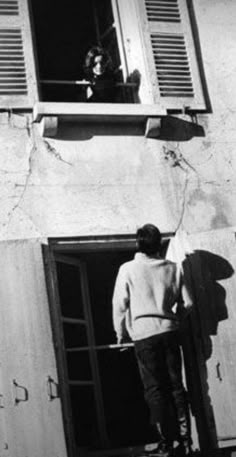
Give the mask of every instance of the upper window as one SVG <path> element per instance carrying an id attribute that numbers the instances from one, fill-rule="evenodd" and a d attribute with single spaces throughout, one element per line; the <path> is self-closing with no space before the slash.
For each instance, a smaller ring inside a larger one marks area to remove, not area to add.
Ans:
<path id="1" fill-rule="evenodd" d="M 82 102 L 87 90 L 84 69 L 85 55 L 92 46 L 99 45 L 107 50 L 112 59 L 115 77 L 116 93 L 115 103 L 136 103 L 158 105 L 168 110 L 182 110 L 186 107 L 194 111 L 206 109 L 193 33 L 191 26 L 191 13 L 188 0 L 71 0 L 66 5 L 64 0 L 29 0 L 33 19 L 35 54 L 37 58 L 37 85 L 36 81 L 28 6 L 28 0 L 0 0 L 0 107 L 31 107 L 36 99 L 44 101 Z"/>

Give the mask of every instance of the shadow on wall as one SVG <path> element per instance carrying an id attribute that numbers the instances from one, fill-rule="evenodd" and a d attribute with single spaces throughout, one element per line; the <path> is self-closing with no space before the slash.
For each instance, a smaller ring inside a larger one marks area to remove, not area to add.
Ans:
<path id="1" fill-rule="evenodd" d="M 53 136 L 58 140 L 71 141 L 84 141 L 89 140 L 95 136 L 145 136 L 149 138 L 166 141 L 187 141 L 195 137 L 204 137 L 205 133 L 203 127 L 195 122 L 191 122 L 172 116 L 168 116 L 150 118 L 146 121 L 142 119 L 127 123 L 127 121 L 121 121 L 105 122 L 104 120 L 92 122 L 78 122 L 70 120 L 68 121 L 64 120 L 59 122 L 59 124 L 56 135 Z"/>
<path id="2" fill-rule="evenodd" d="M 218 443 L 214 418 L 214 410 L 209 393 L 207 365 L 207 360 L 211 357 L 213 350 L 211 336 L 217 335 L 218 327 L 219 323 L 228 318 L 228 314 L 226 300 L 226 292 L 223 286 L 217 281 L 229 278 L 234 274 L 234 270 L 232 266 L 225 258 L 204 250 L 196 250 L 194 253 L 189 255 L 183 265 L 184 270 L 187 283 L 191 284 L 194 301 L 196 305 L 190 321 L 183 330 L 182 337 L 183 349 L 186 371 L 186 377 L 192 412 L 195 417 L 199 436 L 200 446 L 204 449 L 214 448 L 218 447 Z M 211 430 L 209 430 L 209 422 L 211 425 Z"/>
<path id="3" fill-rule="evenodd" d="M 195 122 L 190 122 L 183 119 L 172 116 L 163 116 L 160 123 L 158 119 L 153 118 L 149 119 L 147 126 L 146 133 L 146 137 L 160 140 L 169 141 L 187 141 L 195 137 L 204 137 L 205 133 L 203 127 Z"/>
<path id="4" fill-rule="evenodd" d="M 97 122 L 81 122 L 63 121 L 59 123 L 58 130 L 56 136 L 54 136 L 55 139 L 65 141 L 87 141 L 91 139 L 95 136 L 144 136 L 144 127 L 143 123 L 139 124 L 127 124 L 127 122 L 116 122 L 106 123 L 105 121 Z"/>

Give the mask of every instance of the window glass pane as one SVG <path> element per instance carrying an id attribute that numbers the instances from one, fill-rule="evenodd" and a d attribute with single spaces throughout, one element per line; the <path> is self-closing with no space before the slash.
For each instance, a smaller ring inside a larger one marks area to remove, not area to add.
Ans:
<path id="1" fill-rule="evenodd" d="M 67 363 L 69 380 L 72 381 L 90 381 L 92 380 L 92 376 L 89 356 L 89 352 L 88 351 L 84 351 L 82 352 L 77 352 L 73 353 L 67 352 Z"/>
<path id="2" fill-rule="evenodd" d="M 64 339 L 66 348 L 82 347 L 86 347 L 88 344 L 87 334 L 86 330 L 86 326 L 82 324 L 65 324 L 65 322 L 63 326 L 64 334 Z"/>
<path id="3" fill-rule="evenodd" d="M 98 253 L 94 252 L 86 256 L 86 260 L 91 306 L 96 344 L 98 345 L 115 343 L 116 341 L 115 333 L 113 329 L 112 318 L 112 299 L 115 280 L 120 264 L 127 260 L 130 260 L 132 256 L 132 252 L 122 252 L 118 253 L 114 252 Z"/>
<path id="4" fill-rule="evenodd" d="M 32 0 L 32 6 L 34 23 L 36 47 L 38 60 L 39 80 L 62 80 L 71 81 L 83 79 L 84 76 L 83 71 L 84 58 L 88 48 L 96 43 L 96 34 L 91 0 L 71 0 L 67 6 L 63 0 Z M 46 101 L 77 101 L 79 90 L 77 86 L 73 85 L 61 85 L 41 83 L 41 99 Z"/>
<path id="5" fill-rule="evenodd" d="M 77 266 L 66 264 L 61 262 L 57 262 L 57 268 L 59 291 L 62 317 L 73 318 L 78 318 L 83 319 L 84 317 L 82 296 L 80 278 L 79 271 L 79 267 Z"/>
<path id="6" fill-rule="evenodd" d="M 95 411 L 96 411 L 94 395 L 94 390 L 90 386 L 86 387 L 87 386 L 80 387 L 76 386 L 72 386 L 70 390 L 72 409 L 73 420 L 75 435 L 75 439 L 78 446 L 85 446 L 94 447 L 99 446 L 100 440 L 98 434 L 98 429 L 95 417 Z"/>
<path id="7" fill-rule="evenodd" d="M 111 2 L 110 0 L 100 0 L 96 2 L 96 0 L 94 2 L 96 10 L 97 18 L 99 26 L 101 36 L 103 36 L 107 31 L 113 23 L 114 20 L 112 11 Z"/>

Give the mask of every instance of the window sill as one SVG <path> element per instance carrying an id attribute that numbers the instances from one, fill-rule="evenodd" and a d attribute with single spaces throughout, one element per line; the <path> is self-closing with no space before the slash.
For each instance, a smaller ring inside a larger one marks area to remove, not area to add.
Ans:
<path id="1" fill-rule="evenodd" d="M 74 103 L 52 102 L 37 102 L 34 107 L 33 114 L 34 122 L 42 123 L 42 135 L 47 136 L 55 136 L 58 124 L 58 120 L 85 122 L 101 122 L 112 123 L 112 122 L 144 124 L 147 130 L 147 124 L 150 119 L 158 119 L 166 115 L 166 110 L 158 105 L 154 105 L 117 103 L 114 104 L 110 103 L 102 104 L 104 103 Z"/>

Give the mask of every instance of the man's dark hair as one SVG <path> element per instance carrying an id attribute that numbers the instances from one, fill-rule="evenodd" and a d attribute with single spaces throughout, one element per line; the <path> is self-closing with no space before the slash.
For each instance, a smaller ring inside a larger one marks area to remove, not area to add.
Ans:
<path id="1" fill-rule="evenodd" d="M 145 224 L 145 225 L 138 229 L 137 232 L 136 236 L 137 240 L 137 246 L 139 251 L 148 255 L 152 255 L 157 253 L 160 251 L 161 245 L 161 234 L 159 230 L 155 225 L 151 224 Z"/>

